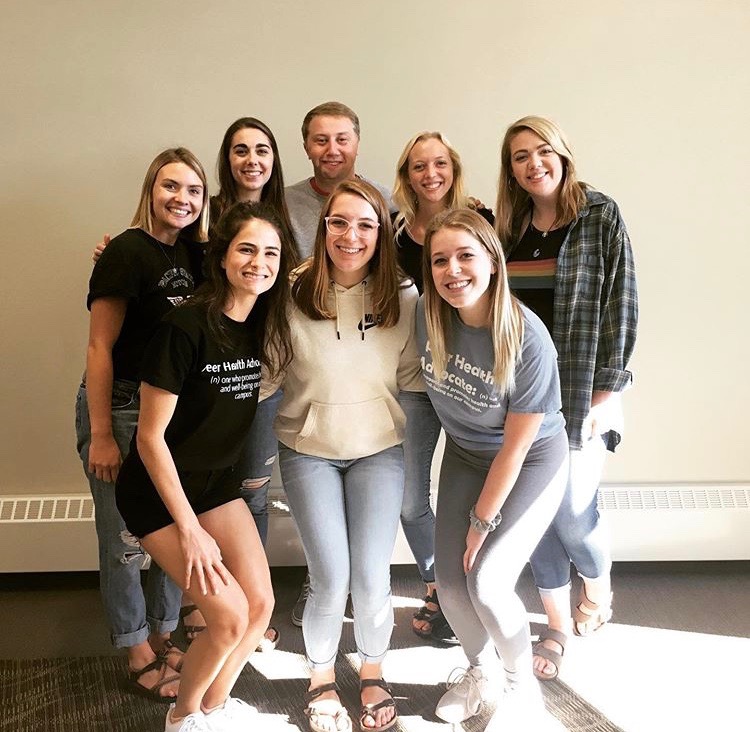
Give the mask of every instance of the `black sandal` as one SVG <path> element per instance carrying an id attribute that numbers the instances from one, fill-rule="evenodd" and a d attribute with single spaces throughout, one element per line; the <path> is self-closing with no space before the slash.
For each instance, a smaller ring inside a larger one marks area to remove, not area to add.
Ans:
<path id="1" fill-rule="evenodd" d="M 382 678 L 378 679 L 360 679 L 360 691 L 364 688 L 376 686 L 389 693 L 390 697 L 375 704 L 362 704 L 360 709 L 359 722 L 361 732 L 383 732 L 395 725 L 398 719 L 398 714 L 395 708 L 396 704 L 391 690 L 387 683 Z M 394 717 L 381 726 L 369 726 L 364 723 L 365 718 L 370 717 L 375 720 L 375 712 L 388 707 L 394 707 Z"/>
<path id="2" fill-rule="evenodd" d="M 204 625 L 191 625 L 185 624 L 184 619 L 187 616 L 198 610 L 197 606 L 191 603 L 190 605 L 186 605 L 180 608 L 179 616 L 183 623 L 183 629 L 187 643 L 191 643 L 197 636 L 201 632 L 205 630 L 206 626 Z"/>
<path id="3" fill-rule="evenodd" d="M 176 701 L 176 696 L 161 695 L 160 690 L 164 685 L 180 680 L 179 674 L 167 675 L 167 671 L 169 668 L 166 663 L 161 657 L 157 657 L 154 661 L 139 669 L 135 670 L 129 670 L 126 680 L 127 687 L 130 691 L 142 695 L 154 702 L 170 704 Z M 145 674 L 154 670 L 161 670 L 161 678 L 151 686 L 147 687 L 139 683 L 139 679 Z"/>
<path id="4" fill-rule="evenodd" d="M 459 645 L 459 642 L 443 613 L 439 603 L 437 590 L 433 589 L 431 593 L 423 598 L 424 605 L 414 613 L 414 619 L 430 623 L 430 630 L 421 630 L 417 628 L 412 624 L 412 629 L 416 635 L 424 639 L 447 645 Z M 437 606 L 437 610 L 431 611 L 425 606 L 428 602 Z"/>

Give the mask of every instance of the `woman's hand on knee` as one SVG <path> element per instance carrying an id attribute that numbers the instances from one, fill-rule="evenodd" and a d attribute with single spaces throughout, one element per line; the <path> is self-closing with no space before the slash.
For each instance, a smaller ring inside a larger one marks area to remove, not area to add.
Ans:
<path id="1" fill-rule="evenodd" d="M 472 528 L 467 531 L 466 544 L 466 549 L 463 558 L 463 565 L 465 574 L 469 574 L 473 567 L 477 556 L 487 536 L 486 532 L 479 533 Z"/>
<path id="2" fill-rule="evenodd" d="M 185 562 L 185 588 L 190 589 L 192 581 L 197 582 L 199 592 L 205 596 L 209 591 L 214 595 L 219 594 L 222 587 L 229 584 L 229 573 L 222 561 L 221 553 L 218 545 L 211 535 L 197 523 L 193 526 L 180 530 L 180 542 Z"/>

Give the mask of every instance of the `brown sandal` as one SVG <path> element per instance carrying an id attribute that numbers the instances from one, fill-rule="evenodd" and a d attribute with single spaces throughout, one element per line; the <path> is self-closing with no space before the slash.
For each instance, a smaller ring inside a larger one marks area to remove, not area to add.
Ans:
<path id="1" fill-rule="evenodd" d="M 395 709 L 396 706 L 391 689 L 385 681 L 382 679 L 360 679 L 360 690 L 364 688 L 376 686 L 382 689 L 388 693 L 391 697 L 375 704 L 362 704 L 359 717 L 359 724 L 361 732 L 382 732 L 390 728 L 395 725 L 398 719 L 398 714 Z M 381 726 L 369 726 L 364 723 L 365 718 L 369 717 L 375 720 L 374 712 L 389 707 L 394 707 L 394 717 Z"/>
<path id="2" fill-rule="evenodd" d="M 184 623 L 184 618 L 189 615 L 198 610 L 197 606 L 193 604 L 187 605 L 180 607 L 179 616 L 183 621 L 183 628 L 187 642 L 191 643 L 199 633 L 205 630 L 206 626 L 204 625 L 188 625 Z"/>
<path id="3" fill-rule="evenodd" d="M 599 629 L 612 618 L 612 609 L 611 607 L 613 595 L 610 593 L 609 603 L 605 605 L 593 603 L 586 595 L 585 585 L 581 586 L 580 601 L 573 612 L 573 625 L 574 633 L 578 636 L 587 636 Z"/>
<path id="4" fill-rule="evenodd" d="M 540 634 L 538 642 L 534 644 L 532 649 L 533 655 L 541 657 L 554 665 L 554 671 L 551 673 L 545 673 L 534 668 L 534 674 L 536 678 L 543 681 L 552 680 L 558 676 L 562 663 L 567 637 L 563 632 L 548 628 Z M 561 650 L 558 652 L 543 645 L 546 640 L 552 641 L 558 644 Z"/>
<path id="5" fill-rule="evenodd" d="M 138 670 L 130 671 L 126 680 L 129 690 L 146 697 L 153 701 L 161 703 L 172 703 L 176 700 L 176 696 L 172 696 L 160 695 L 159 690 L 165 685 L 180 679 L 179 674 L 164 676 L 168 667 L 162 658 L 157 657 L 157 659 Z M 162 670 L 161 679 L 150 687 L 147 687 L 139 683 L 139 679 L 145 674 L 153 670 Z"/>
<path id="6" fill-rule="evenodd" d="M 334 691 L 338 694 L 339 688 L 335 681 L 309 690 L 305 694 L 306 707 L 305 714 L 308 718 L 311 732 L 329 732 L 329 727 L 320 725 L 321 718 L 330 718 L 333 722 L 333 729 L 337 732 L 351 732 L 352 725 L 346 709 L 339 700 L 332 699 L 316 701 L 322 694 L 328 691 Z"/>
<path id="7" fill-rule="evenodd" d="M 157 658 L 162 659 L 169 668 L 179 673 L 182 669 L 184 652 L 168 639 L 164 643 L 164 644 L 161 650 L 157 652 Z M 170 662 L 170 658 L 176 658 L 176 660 L 172 665 Z"/>

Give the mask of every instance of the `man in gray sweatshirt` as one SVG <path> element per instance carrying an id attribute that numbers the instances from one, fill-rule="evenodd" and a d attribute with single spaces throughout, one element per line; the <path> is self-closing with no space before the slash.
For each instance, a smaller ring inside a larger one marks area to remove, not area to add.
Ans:
<path id="1" fill-rule="evenodd" d="M 318 105 L 307 113 L 302 124 L 303 147 L 313 166 L 313 177 L 304 179 L 285 189 L 285 196 L 293 231 L 300 254 L 303 259 L 311 256 L 320 214 L 328 196 L 338 182 L 356 177 L 355 166 L 360 137 L 359 119 L 352 109 L 339 102 L 332 101 Z M 376 186 L 390 206 L 390 191 L 385 187 L 362 176 L 357 176 Z"/>

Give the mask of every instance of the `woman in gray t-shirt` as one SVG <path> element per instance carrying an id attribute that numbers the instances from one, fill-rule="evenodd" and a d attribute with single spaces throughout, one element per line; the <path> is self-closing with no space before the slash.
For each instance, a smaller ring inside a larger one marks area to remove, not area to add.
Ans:
<path id="1" fill-rule="evenodd" d="M 509 293 L 502 248 L 491 226 L 474 211 L 457 209 L 436 216 L 428 228 L 425 239 L 424 278 L 425 292 L 417 312 L 417 334 L 427 391 L 446 433 L 446 447 L 441 468 L 437 509 L 435 565 L 442 607 L 469 660 L 467 671 L 452 680 L 437 706 L 436 715 L 448 722 L 461 722 L 477 713 L 483 701 L 506 694 L 488 728 L 511 728 L 544 718 L 545 711 L 538 683 L 533 675 L 530 634 L 524 606 L 514 590 L 518 576 L 558 508 L 566 481 L 568 445 L 563 421 L 555 350 L 544 324 Z M 496 665 L 499 654 L 505 673 Z"/>

